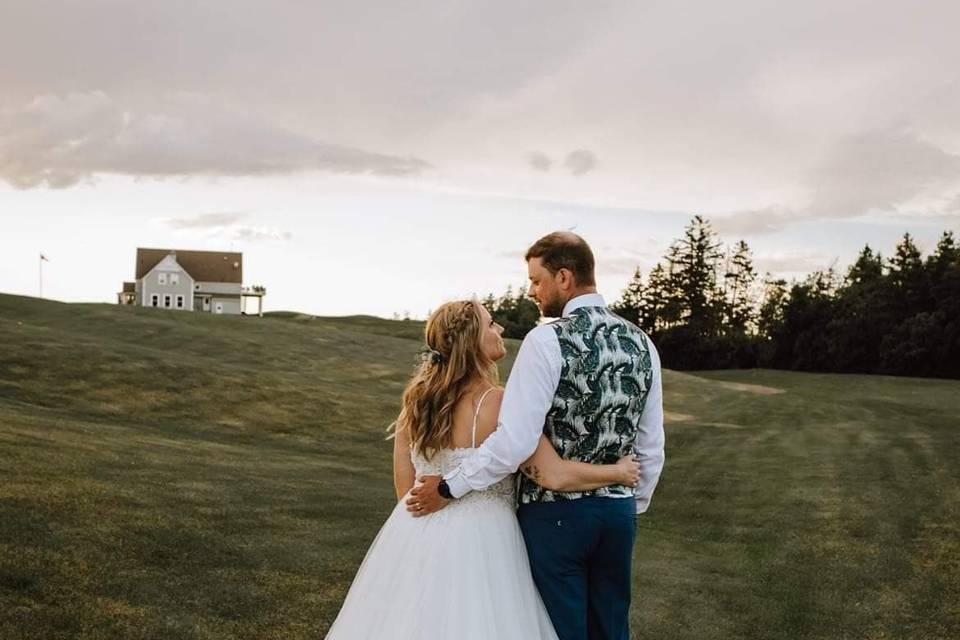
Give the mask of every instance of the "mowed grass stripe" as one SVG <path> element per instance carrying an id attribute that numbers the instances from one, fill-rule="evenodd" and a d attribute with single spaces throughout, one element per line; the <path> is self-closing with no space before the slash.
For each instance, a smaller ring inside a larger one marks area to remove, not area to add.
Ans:
<path id="1" fill-rule="evenodd" d="M 422 323 L 387 321 L 368 317 L 318 318 L 292 313 L 240 318 L 96 305 L 71 305 L 0 294 L 0 528 L 0 638 L 317 638 L 329 627 L 365 551 L 394 503 L 386 427 L 395 415 L 421 339 Z M 642 520 L 637 544 L 634 625 L 637 638 L 960 638 L 958 423 L 960 383 L 948 381 L 767 371 L 665 372 L 669 461 L 651 510 Z"/>
<path id="2" fill-rule="evenodd" d="M 694 576 L 693 590 L 704 595 L 677 607 L 673 599 L 659 599 L 647 608 L 645 629 L 670 637 L 834 638 L 839 637 L 955 637 L 960 583 L 957 561 L 960 502 L 957 461 L 957 382 L 878 377 L 822 375 L 767 371 L 718 371 L 679 376 L 687 385 L 682 412 L 709 416 L 714 423 L 736 424 L 745 428 L 725 429 L 685 421 L 668 430 L 669 466 L 656 499 L 656 513 L 641 534 L 654 549 L 638 552 L 649 571 L 640 572 L 638 591 L 653 594 L 672 590 L 671 581 L 677 574 Z M 738 398 L 724 398 L 703 385 L 711 380 L 766 385 L 785 391 L 773 397 L 742 393 Z M 679 553 L 677 541 L 691 548 Z M 665 520 L 678 528 L 657 526 Z"/>

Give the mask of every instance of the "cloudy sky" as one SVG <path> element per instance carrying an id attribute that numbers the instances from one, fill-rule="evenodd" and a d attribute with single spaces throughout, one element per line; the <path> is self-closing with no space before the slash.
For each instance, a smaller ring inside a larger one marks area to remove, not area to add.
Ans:
<path id="1" fill-rule="evenodd" d="M 906 230 L 928 250 L 943 229 L 960 230 L 960 6 L 955 1 L 665 2 L 316 2 L 250 1 L 172 2 L 5 0 L 0 9 L 0 104 L 0 292 L 37 295 L 39 252 L 45 252 L 44 295 L 68 301 L 113 301 L 123 279 L 132 279 L 136 246 L 244 251 L 246 283 L 267 286 L 266 307 L 328 314 L 409 312 L 417 317 L 450 297 L 501 290 L 526 278 L 521 253 L 534 239 L 551 230 L 573 228 L 591 242 L 598 256 L 601 292 L 614 299 L 637 265 L 647 272 L 695 212 L 709 217 L 727 242 L 746 239 L 760 268 L 787 277 L 850 261 L 865 241 L 887 254 Z"/>

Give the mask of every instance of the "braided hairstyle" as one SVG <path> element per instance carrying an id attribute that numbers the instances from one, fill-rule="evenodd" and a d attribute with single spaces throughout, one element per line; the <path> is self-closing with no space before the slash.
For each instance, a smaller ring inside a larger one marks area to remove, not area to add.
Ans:
<path id="1" fill-rule="evenodd" d="M 406 430 L 411 446 L 429 460 L 436 451 L 452 446 L 453 413 L 458 401 L 478 383 L 496 384 L 498 380 L 496 365 L 482 354 L 481 347 L 482 325 L 479 302 L 475 300 L 462 300 L 442 304 L 427 320 L 425 335 L 429 356 L 423 358 L 403 394 L 401 412 L 394 426 L 396 431 Z"/>

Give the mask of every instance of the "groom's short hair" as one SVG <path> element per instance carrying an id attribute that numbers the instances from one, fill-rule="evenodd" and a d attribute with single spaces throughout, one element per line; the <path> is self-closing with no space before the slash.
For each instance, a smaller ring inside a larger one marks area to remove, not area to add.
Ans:
<path id="1" fill-rule="evenodd" d="M 526 261 L 536 258 L 540 258 L 545 268 L 552 274 L 556 274 L 561 268 L 565 268 L 572 272 L 578 285 L 583 286 L 595 286 L 595 260 L 591 249 L 585 240 L 572 232 L 560 231 L 548 234 L 536 241 L 528 250 L 525 256 Z"/>

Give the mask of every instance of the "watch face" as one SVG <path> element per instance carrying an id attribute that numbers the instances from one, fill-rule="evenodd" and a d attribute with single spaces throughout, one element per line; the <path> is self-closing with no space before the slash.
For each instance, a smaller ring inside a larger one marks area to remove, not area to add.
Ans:
<path id="1" fill-rule="evenodd" d="M 438 493 L 443 497 L 450 500 L 452 496 L 450 492 L 449 487 L 446 481 L 442 480 L 438 486 Z"/>

